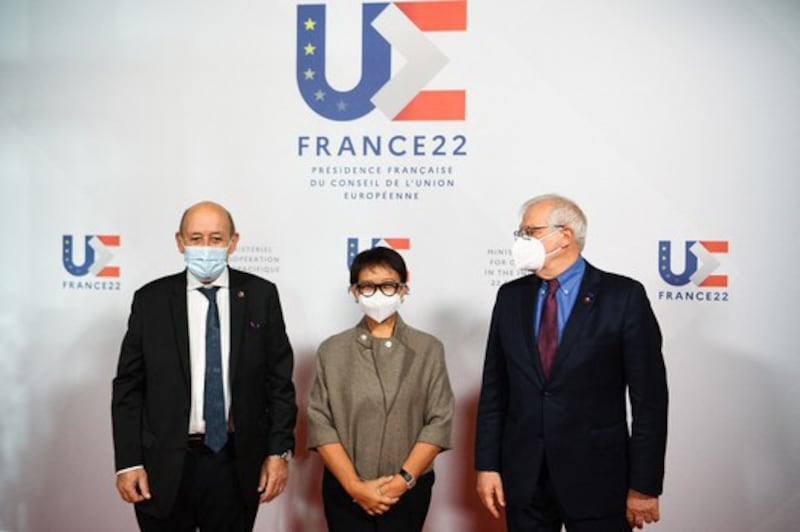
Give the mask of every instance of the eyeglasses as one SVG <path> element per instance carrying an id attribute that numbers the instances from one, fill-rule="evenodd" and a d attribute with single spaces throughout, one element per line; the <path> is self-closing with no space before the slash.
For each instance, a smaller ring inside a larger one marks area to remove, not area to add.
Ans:
<path id="1" fill-rule="evenodd" d="M 405 287 L 405 283 L 391 282 L 386 282 L 378 284 L 367 282 L 363 283 L 360 283 L 353 285 L 358 293 L 366 297 L 370 297 L 375 294 L 378 288 L 384 296 L 390 297 L 396 294 L 398 290 Z"/>
<path id="2" fill-rule="evenodd" d="M 530 226 L 525 226 L 520 228 L 513 233 L 515 237 L 520 238 L 534 238 L 536 233 L 536 232 L 549 228 L 562 228 L 566 226 L 562 224 L 546 224 L 548 225 Z"/>

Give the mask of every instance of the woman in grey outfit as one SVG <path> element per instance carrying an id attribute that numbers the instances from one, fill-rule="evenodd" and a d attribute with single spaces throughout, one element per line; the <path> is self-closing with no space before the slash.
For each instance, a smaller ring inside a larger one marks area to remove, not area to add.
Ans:
<path id="1" fill-rule="evenodd" d="M 350 270 L 350 291 L 365 315 L 356 326 L 329 338 L 320 345 L 316 361 L 316 377 L 311 390 L 308 405 L 309 447 L 318 452 L 325 465 L 323 480 L 323 501 L 329 529 L 334 532 L 384 531 L 421 532 L 427 513 L 434 479 L 433 462 L 438 453 L 451 447 L 451 427 L 454 410 L 454 399 L 447 374 L 443 345 L 437 338 L 405 324 L 396 311 L 408 293 L 406 266 L 401 256 L 391 248 L 377 247 L 356 255 Z"/>

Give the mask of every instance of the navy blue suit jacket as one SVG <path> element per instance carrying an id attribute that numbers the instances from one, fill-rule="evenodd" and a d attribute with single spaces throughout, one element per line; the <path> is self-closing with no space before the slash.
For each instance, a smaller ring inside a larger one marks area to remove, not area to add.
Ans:
<path id="1" fill-rule="evenodd" d="M 138 465 L 145 465 L 153 499 L 137 504 L 141 510 L 159 517 L 168 516 L 178 492 L 189 430 L 190 390 L 191 385 L 186 284 L 186 271 L 150 282 L 136 291 L 113 385 L 112 414 L 116 470 Z M 253 275 L 230 268 L 230 350 L 231 416 L 235 429 L 235 460 L 245 504 L 255 506 L 258 500 L 257 486 L 262 462 L 268 455 L 294 449 L 294 429 L 296 417 L 295 389 L 292 382 L 293 354 L 286 332 L 278 295 L 275 284 Z"/>
<path id="2" fill-rule="evenodd" d="M 562 333 L 550 379 L 544 380 L 534 332 L 534 317 L 541 280 L 533 274 L 504 284 L 498 291 L 489 333 L 478 412 L 475 459 L 476 470 L 500 472 L 508 504 L 523 506 L 530 504 L 544 459 L 560 504 L 571 517 L 578 518 L 607 515 L 625 510 L 627 489 L 658 496 L 662 490 L 667 427 L 668 396 L 660 330 L 642 285 L 633 279 L 599 270 L 587 263 L 577 300 Z M 626 416 L 626 389 L 630 397 L 632 422 L 629 428 Z"/>

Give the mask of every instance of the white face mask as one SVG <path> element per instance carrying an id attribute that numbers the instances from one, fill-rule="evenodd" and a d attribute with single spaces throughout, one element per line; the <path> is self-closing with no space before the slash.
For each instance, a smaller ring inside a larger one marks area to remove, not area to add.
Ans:
<path id="1" fill-rule="evenodd" d="M 517 268 L 534 272 L 538 272 L 544 265 L 546 258 L 558 252 L 563 248 L 558 248 L 548 253 L 546 251 L 542 241 L 559 232 L 553 231 L 540 239 L 532 238 L 517 237 L 512 248 L 512 255 Z"/>
<path id="2" fill-rule="evenodd" d="M 201 281 L 212 281 L 218 277 L 226 267 L 229 247 L 199 246 L 184 246 L 184 257 L 188 270 Z"/>
<path id="3" fill-rule="evenodd" d="M 367 297 L 363 295 L 358 295 L 358 304 L 364 314 L 376 322 L 381 323 L 394 314 L 395 314 L 402 302 L 399 294 L 395 294 L 391 296 L 386 296 L 379 289 L 371 296 Z"/>

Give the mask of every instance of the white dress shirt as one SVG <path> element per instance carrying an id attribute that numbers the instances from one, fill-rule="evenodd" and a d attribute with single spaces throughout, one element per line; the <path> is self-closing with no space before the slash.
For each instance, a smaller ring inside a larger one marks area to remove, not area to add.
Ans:
<path id="1" fill-rule="evenodd" d="M 187 270 L 187 304 L 190 358 L 191 400 L 189 427 L 189 434 L 205 433 L 205 423 L 203 416 L 205 373 L 205 343 L 206 319 L 209 301 L 198 289 L 207 286 L 219 286 L 216 296 L 220 323 L 223 387 L 226 417 L 231 427 L 229 415 L 230 407 L 229 363 L 230 347 L 230 322 L 229 273 L 227 267 L 218 278 L 206 286 Z M 143 468 L 142 464 L 116 471 L 117 475 L 130 471 Z"/>
<path id="2" fill-rule="evenodd" d="M 216 299 L 219 313 L 221 346 L 223 387 L 225 402 L 226 419 L 229 419 L 230 401 L 229 363 L 230 349 L 230 318 L 229 273 L 226 267 L 222 274 L 210 284 L 204 284 L 187 270 L 187 301 L 191 388 L 191 402 L 189 424 L 189 434 L 205 433 L 205 422 L 203 416 L 206 355 L 206 320 L 209 304 L 208 300 L 198 289 L 203 287 L 217 286 Z"/>

